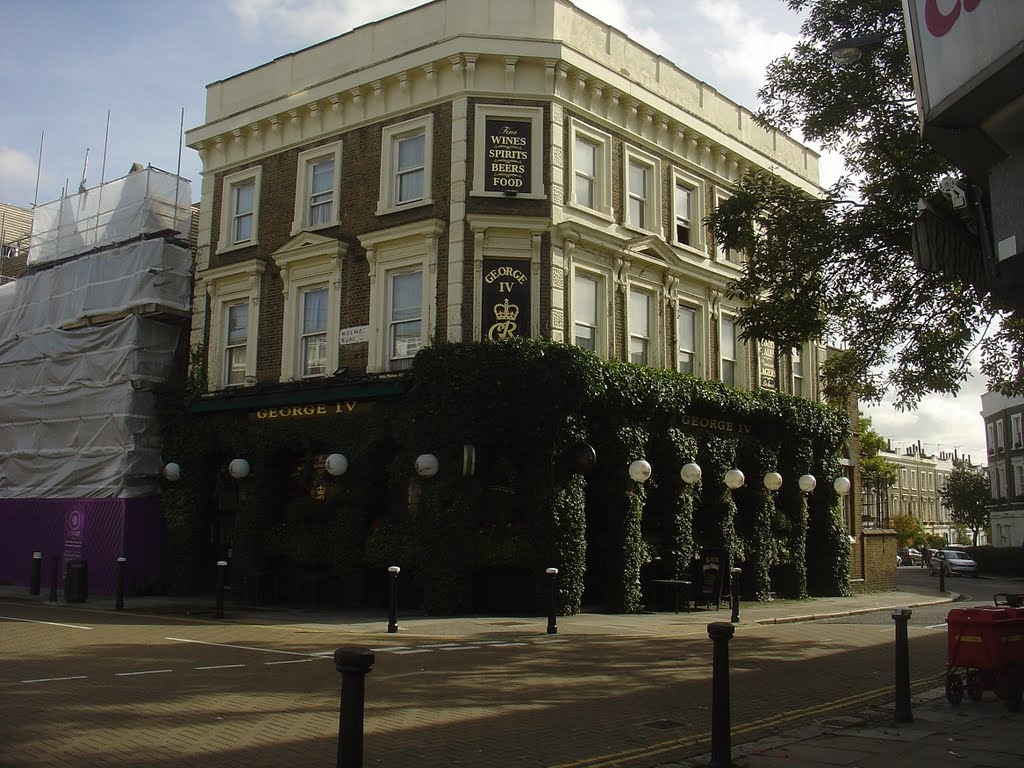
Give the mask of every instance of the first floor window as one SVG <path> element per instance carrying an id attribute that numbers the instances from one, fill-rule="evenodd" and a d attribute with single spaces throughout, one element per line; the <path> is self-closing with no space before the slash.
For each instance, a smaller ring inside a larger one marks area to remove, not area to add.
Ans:
<path id="1" fill-rule="evenodd" d="M 650 337 L 651 325 L 650 321 L 651 299 L 649 294 L 639 291 L 631 291 L 629 297 L 629 362 L 650 365 Z"/>
<path id="2" fill-rule="evenodd" d="M 246 358 L 248 335 L 248 301 L 231 304 L 227 306 L 227 330 L 225 364 L 225 382 L 228 386 L 245 384 L 246 371 Z"/>
<path id="3" fill-rule="evenodd" d="M 302 296 L 302 327 L 301 338 L 302 360 L 302 376 L 326 375 L 327 357 L 327 335 L 328 291 L 326 287 L 303 291 Z"/>
<path id="4" fill-rule="evenodd" d="M 696 354 L 696 313 L 694 309 L 680 305 L 678 313 L 678 371 L 692 375 L 696 372 L 695 362 Z"/>
<path id="5" fill-rule="evenodd" d="M 573 299 L 574 305 L 574 339 L 576 345 L 592 352 L 596 352 L 597 346 L 598 311 L 598 297 L 599 285 L 597 280 L 591 277 L 577 273 L 575 278 Z"/>
<path id="6" fill-rule="evenodd" d="M 724 384 L 733 387 L 737 386 L 737 368 L 738 364 L 737 351 L 737 332 L 736 323 L 733 318 L 722 317 L 720 327 L 720 334 L 721 379 Z"/>
<path id="7" fill-rule="evenodd" d="M 390 309 L 388 334 L 389 344 L 389 370 L 400 370 L 410 367 L 412 359 L 422 346 L 422 289 L 423 273 L 421 269 L 391 275 L 389 287 L 389 305 Z"/>
<path id="8" fill-rule="evenodd" d="M 802 350 L 799 348 L 795 348 L 792 353 L 792 358 L 793 394 L 800 397 L 804 396 L 804 367 Z"/>

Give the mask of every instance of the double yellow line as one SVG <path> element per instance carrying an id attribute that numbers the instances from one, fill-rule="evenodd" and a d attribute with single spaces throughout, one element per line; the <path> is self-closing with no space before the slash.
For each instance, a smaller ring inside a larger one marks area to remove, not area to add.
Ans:
<path id="1" fill-rule="evenodd" d="M 893 694 L 893 687 L 889 685 L 825 703 L 792 710 L 768 717 L 733 726 L 731 732 L 733 738 L 817 714 L 823 714 Z M 648 746 L 556 765 L 548 768 L 606 768 L 629 761 L 652 757 L 677 750 L 710 742 L 711 736 L 710 731 L 693 736 L 659 743 Z M 926 684 L 933 684 L 945 677 L 944 673 L 917 679 L 911 684 L 916 687 Z"/>

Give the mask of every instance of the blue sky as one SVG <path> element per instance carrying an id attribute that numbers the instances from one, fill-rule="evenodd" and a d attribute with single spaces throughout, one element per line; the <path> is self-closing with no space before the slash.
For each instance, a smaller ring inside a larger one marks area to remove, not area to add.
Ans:
<path id="1" fill-rule="evenodd" d="M 206 85 L 379 18 L 422 4 L 421 0 L 184 0 L 172 3 L 149 0 L 0 0 L 0 16 L 4 23 L 4 57 L 0 72 L 0 201 L 29 208 L 34 201 L 40 134 L 44 132 L 38 199 L 42 203 L 58 198 L 66 182 L 77 189 L 88 148 L 88 186 L 100 183 L 108 109 L 111 115 L 104 179 L 118 178 L 136 161 L 171 171 L 177 170 L 182 108 L 185 130 L 203 124 Z M 622 30 L 735 101 L 754 109 L 766 63 L 789 50 L 797 39 L 800 21 L 781 0 L 576 0 L 578 6 Z M 899 442 L 923 441 L 927 449 L 960 450 L 980 461 L 984 458 L 979 394 L 982 388 L 975 380 L 958 399 L 929 397 L 916 412 L 898 415 L 888 406 L 869 410 L 877 430 Z M 198 198 L 201 166 L 196 153 L 182 146 L 181 174 L 192 180 L 194 201 Z M 830 181 L 837 166 L 826 158 L 822 168 L 823 181 Z"/>

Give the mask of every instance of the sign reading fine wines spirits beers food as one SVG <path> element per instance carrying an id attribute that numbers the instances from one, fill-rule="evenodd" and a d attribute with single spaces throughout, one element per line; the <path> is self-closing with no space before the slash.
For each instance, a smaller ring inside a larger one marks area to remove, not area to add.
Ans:
<path id="1" fill-rule="evenodd" d="M 532 125 L 530 121 L 503 119 L 487 119 L 485 134 L 485 168 L 484 189 L 489 192 L 518 193 L 531 193 L 531 156 L 533 149 L 531 131 Z"/>

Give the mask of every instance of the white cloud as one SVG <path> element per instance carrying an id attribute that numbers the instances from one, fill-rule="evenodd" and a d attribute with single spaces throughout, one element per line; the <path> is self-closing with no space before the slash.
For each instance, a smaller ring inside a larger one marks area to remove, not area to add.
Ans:
<path id="1" fill-rule="evenodd" d="M 227 7 L 239 20 L 247 30 L 259 33 L 265 32 L 283 36 L 302 44 L 311 44 L 346 32 L 357 26 L 424 4 L 425 0 L 375 0 L 371 2 L 359 2 L 355 0 L 228 0 Z"/>
<path id="2" fill-rule="evenodd" d="M 636 2 L 630 4 L 622 0 L 574 0 L 574 5 L 626 34 L 633 40 L 657 53 L 665 55 L 670 47 L 666 40 L 656 28 L 649 23 L 654 20 L 654 13 L 649 9 Z"/>
<path id="3" fill-rule="evenodd" d="M 756 89 L 763 83 L 767 65 L 774 59 L 789 52 L 799 39 L 796 35 L 780 32 L 769 32 L 764 29 L 764 20 L 741 10 L 739 0 L 698 0 L 696 11 L 717 27 L 717 33 L 707 35 L 708 45 L 704 50 L 719 73 L 747 81 Z"/>
<path id="4" fill-rule="evenodd" d="M 0 145 L 0 199 L 20 205 L 26 205 L 31 198 L 30 192 L 34 187 L 36 175 L 36 160 L 25 153 L 12 147 Z"/>
<path id="5" fill-rule="evenodd" d="M 955 449 L 960 455 L 969 455 L 975 464 L 986 463 L 984 425 L 981 415 L 981 396 L 987 389 L 985 379 L 975 373 L 963 386 L 957 397 L 930 395 L 923 398 L 915 411 L 901 412 L 887 402 L 873 407 L 862 407 L 862 411 L 871 418 L 874 431 L 892 440 L 894 448 L 903 448 L 920 442 L 927 453 L 942 451 L 951 452 Z"/>

